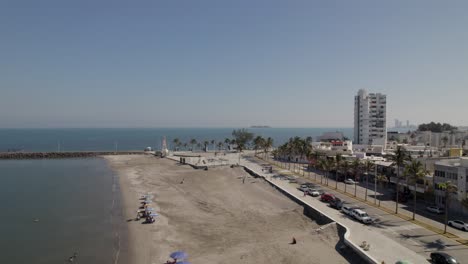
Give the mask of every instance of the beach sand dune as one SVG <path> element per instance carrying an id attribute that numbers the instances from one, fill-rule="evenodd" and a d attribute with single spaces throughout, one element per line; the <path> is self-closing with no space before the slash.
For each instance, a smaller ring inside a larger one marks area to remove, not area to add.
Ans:
<path id="1" fill-rule="evenodd" d="M 336 226 L 331 225 L 324 230 L 317 232 L 318 224 L 303 215 L 303 208 L 289 199 L 260 179 L 251 178 L 242 168 L 221 167 L 205 170 L 195 170 L 188 166 L 182 166 L 171 160 L 154 158 L 150 156 L 106 156 L 112 169 L 118 173 L 123 194 L 124 214 L 129 221 L 129 253 L 133 263 L 164 263 L 172 251 L 181 250 L 188 252 L 190 263 L 216 264 L 221 263 L 231 264 L 246 263 L 347 263 L 349 262 L 334 249 L 339 240 Z M 135 218 L 140 195 L 149 193 L 153 195 L 154 207 L 161 216 L 151 225 L 145 225 L 129 219 Z M 294 236 L 298 244 L 290 244 Z"/>

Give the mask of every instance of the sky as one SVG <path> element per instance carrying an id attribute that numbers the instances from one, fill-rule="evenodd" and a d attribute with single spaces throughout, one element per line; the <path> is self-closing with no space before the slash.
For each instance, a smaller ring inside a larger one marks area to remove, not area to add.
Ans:
<path id="1" fill-rule="evenodd" d="M 240 127 L 254 125 L 268 125 L 276 127 L 353 127 L 354 96 L 359 89 L 387 94 L 387 126 L 393 126 L 395 118 L 415 124 L 433 121 L 468 126 L 468 1 L 395 0 L 391 1 L 297 1 L 293 0 L 183 1 L 103 1 L 44 1 L 0 0 L 0 128 L 45 127 Z"/>

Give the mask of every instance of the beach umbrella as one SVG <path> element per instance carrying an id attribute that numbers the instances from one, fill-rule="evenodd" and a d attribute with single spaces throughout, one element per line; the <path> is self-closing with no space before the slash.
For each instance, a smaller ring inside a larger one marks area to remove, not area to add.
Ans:
<path id="1" fill-rule="evenodd" d="M 155 213 L 151 213 L 153 214 L 150 214 L 150 216 L 155 217 L 159 215 Z"/>
<path id="2" fill-rule="evenodd" d="M 155 209 L 153 208 L 146 208 L 145 211 L 153 211 Z"/>
<path id="3" fill-rule="evenodd" d="M 172 258 L 175 259 L 186 259 L 188 256 L 188 254 L 182 251 L 177 251 L 170 254 L 171 259 Z"/>
<path id="4" fill-rule="evenodd" d="M 178 264 L 191 264 L 191 263 L 187 261 L 184 261 L 180 262 L 175 262 Z"/>

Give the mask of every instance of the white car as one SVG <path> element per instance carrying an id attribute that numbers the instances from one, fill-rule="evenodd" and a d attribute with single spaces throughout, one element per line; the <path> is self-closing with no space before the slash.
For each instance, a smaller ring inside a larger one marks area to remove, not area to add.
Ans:
<path id="1" fill-rule="evenodd" d="M 352 185 L 357 183 L 353 180 L 351 179 L 346 179 L 345 182 L 347 184 L 352 184 Z"/>
<path id="2" fill-rule="evenodd" d="M 442 208 L 441 208 L 434 206 L 430 206 L 426 207 L 426 210 L 433 213 L 440 214 L 444 213 L 444 209 Z"/>
<path id="3" fill-rule="evenodd" d="M 343 207 L 342 205 L 341 211 L 345 214 L 351 216 L 352 216 L 352 212 L 354 209 L 354 208 L 348 205 L 344 205 Z"/>
<path id="4" fill-rule="evenodd" d="M 362 210 L 358 209 L 353 209 L 351 213 L 354 218 L 359 221 L 363 223 L 368 224 L 372 222 L 372 220 L 367 213 Z"/>
<path id="5" fill-rule="evenodd" d="M 468 223 L 462 222 L 464 221 L 456 220 L 450 220 L 452 221 L 448 221 L 448 225 L 455 228 L 465 231 L 468 231 Z"/>
<path id="6" fill-rule="evenodd" d="M 320 196 L 320 192 L 318 190 L 314 189 L 309 189 L 308 192 L 308 194 L 314 197 L 316 197 Z"/>
<path id="7" fill-rule="evenodd" d="M 301 185 L 298 189 L 303 192 L 308 192 L 309 191 L 309 187 L 307 186 Z"/>

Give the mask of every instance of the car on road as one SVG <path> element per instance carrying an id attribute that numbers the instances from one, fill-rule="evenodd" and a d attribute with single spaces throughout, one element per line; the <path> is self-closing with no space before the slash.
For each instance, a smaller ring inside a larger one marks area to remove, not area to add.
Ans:
<path id="1" fill-rule="evenodd" d="M 347 184 L 351 184 L 352 185 L 356 184 L 356 182 L 354 180 L 350 179 L 346 179 L 344 182 Z"/>
<path id="2" fill-rule="evenodd" d="M 320 196 L 320 191 L 316 189 L 309 189 L 307 192 L 307 194 L 311 195 L 312 197 L 316 197 Z"/>
<path id="3" fill-rule="evenodd" d="M 468 223 L 466 223 L 460 220 L 450 220 L 452 221 L 448 221 L 448 225 L 455 228 L 465 231 L 468 231 Z"/>
<path id="4" fill-rule="evenodd" d="M 455 258 L 448 254 L 443 252 L 432 252 L 430 255 L 431 261 L 432 263 L 437 264 L 458 264 L 461 262 L 458 262 Z"/>
<path id="5" fill-rule="evenodd" d="M 360 209 L 353 209 L 351 213 L 352 216 L 357 220 L 361 222 L 366 224 L 370 224 L 372 221 L 372 220 L 366 212 Z"/>
<path id="6" fill-rule="evenodd" d="M 342 209 L 344 203 L 341 199 L 337 198 L 335 199 L 330 201 L 330 207 L 334 208 L 338 210 Z"/>
<path id="7" fill-rule="evenodd" d="M 345 214 L 349 216 L 352 216 L 352 212 L 355 208 L 349 205 L 343 205 L 341 209 L 341 211 Z"/>
<path id="8" fill-rule="evenodd" d="M 310 188 L 309 187 L 305 185 L 300 185 L 302 186 L 298 187 L 298 190 L 303 191 L 301 192 L 305 192 L 309 191 Z"/>
<path id="9" fill-rule="evenodd" d="M 321 201 L 326 202 L 330 202 L 331 200 L 335 200 L 336 198 L 333 194 L 329 193 L 323 193 L 320 198 Z"/>
<path id="10" fill-rule="evenodd" d="M 444 209 L 442 208 L 440 208 L 436 206 L 430 206 L 426 207 L 426 210 L 433 213 L 440 214 L 444 213 Z"/>

